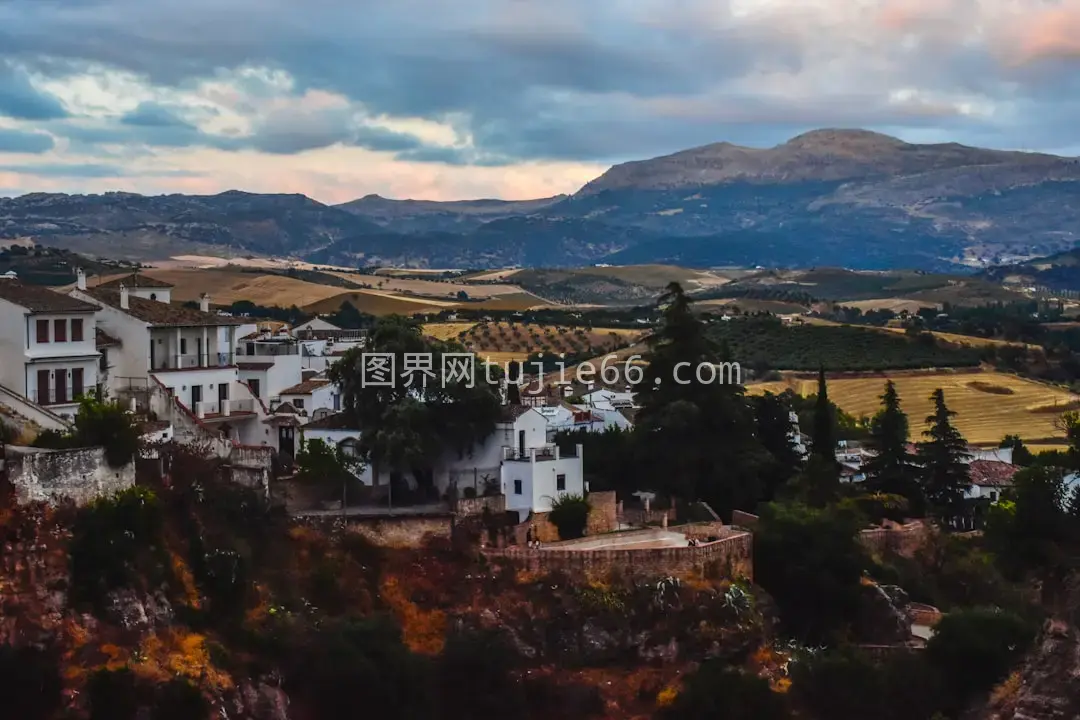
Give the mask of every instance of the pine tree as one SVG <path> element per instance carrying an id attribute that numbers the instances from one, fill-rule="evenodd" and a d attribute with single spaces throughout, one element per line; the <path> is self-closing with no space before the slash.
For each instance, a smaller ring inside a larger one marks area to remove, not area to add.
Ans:
<path id="1" fill-rule="evenodd" d="M 943 517 L 954 518 L 963 514 L 965 493 L 970 486 L 968 467 L 965 461 L 968 456 L 966 441 L 958 430 L 950 422 L 955 413 L 946 406 L 943 390 L 937 388 L 930 397 L 934 405 L 934 413 L 926 418 L 928 428 L 923 434 L 928 440 L 919 444 L 917 455 L 920 466 L 920 478 L 923 494 L 931 507 Z"/>
<path id="2" fill-rule="evenodd" d="M 663 308 L 661 324 L 648 341 L 647 366 L 641 383 L 637 385 L 637 398 L 640 405 L 634 431 L 638 455 L 636 464 L 644 474 L 643 483 L 686 499 L 704 499 L 718 512 L 755 506 L 761 495 L 761 469 L 769 460 L 769 456 L 755 436 L 753 415 L 741 385 L 724 382 L 698 382 L 695 371 L 702 363 L 725 362 L 724 349 L 712 341 L 705 323 L 692 312 L 690 300 L 677 283 L 671 283 L 659 301 Z"/>
<path id="3" fill-rule="evenodd" d="M 868 486 L 876 492 L 902 495 L 908 499 L 912 507 L 919 507 L 923 505 L 912 456 L 908 449 L 909 429 L 908 418 L 901 409 L 899 399 L 894 383 L 890 380 L 886 384 L 881 400 L 882 406 L 871 422 L 870 436 L 865 445 L 874 455 L 864 465 Z"/>
<path id="4" fill-rule="evenodd" d="M 825 460 L 835 461 L 836 445 L 834 430 L 835 422 L 833 406 L 828 397 L 826 378 L 823 366 L 819 371 L 817 395 L 815 405 L 811 435 L 811 453 Z"/>

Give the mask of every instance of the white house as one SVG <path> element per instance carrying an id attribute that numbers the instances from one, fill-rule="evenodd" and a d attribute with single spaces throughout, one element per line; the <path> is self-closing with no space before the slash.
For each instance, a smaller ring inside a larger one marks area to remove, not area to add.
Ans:
<path id="1" fill-rule="evenodd" d="M 1006 462 L 996 460 L 974 459 L 968 465 L 971 484 L 965 494 L 965 498 L 972 499 L 984 498 L 996 503 L 1000 499 L 1003 491 L 1012 487 L 1014 475 L 1019 471 L 1019 467 Z"/>
<path id="2" fill-rule="evenodd" d="M 171 303 L 171 292 L 174 286 L 166 282 L 136 272 L 129 275 L 106 282 L 94 285 L 95 288 L 101 288 L 110 290 L 119 291 L 121 286 L 125 287 L 132 296 L 146 299 L 159 301 L 167 304 Z M 76 272 L 80 282 L 85 282 L 82 269 Z"/>
<path id="3" fill-rule="evenodd" d="M 547 440 L 547 419 L 533 408 L 517 405 L 503 407 L 503 414 L 493 433 L 471 451 L 461 454 L 450 452 L 436 465 L 434 477 L 436 487 L 442 494 L 453 486 L 460 493 L 471 487 L 481 495 L 489 485 L 495 485 L 506 497 L 506 509 L 517 511 L 523 521 L 530 512 L 549 512 L 555 498 L 563 494 L 585 494 L 581 445 L 572 452 L 563 452 Z M 340 413 L 300 426 L 304 442 L 316 439 L 341 447 L 345 452 L 354 452 L 359 440 L 359 431 L 348 427 Z M 384 470 L 375 478 L 372 468 L 366 467 L 359 477 L 366 484 L 384 484 L 390 480 Z"/>
<path id="4" fill-rule="evenodd" d="M 264 333 L 255 332 L 239 339 L 236 349 L 236 361 L 241 381 L 246 382 L 257 398 L 276 398 L 286 389 L 300 383 L 302 379 L 302 345 L 287 333 Z"/>
<path id="5" fill-rule="evenodd" d="M 243 323 L 239 319 L 209 312 L 209 298 L 203 295 L 199 310 L 131 294 L 124 285 L 117 290 L 101 287 L 87 288 L 82 277 L 71 295 L 75 298 L 96 305 L 98 322 L 106 334 L 120 343 L 109 351 L 108 388 L 114 396 L 133 400 L 145 410 L 152 411 L 162 419 L 210 430 L 236 444 L 279 446 L 265 421 L 269 417 L 265 406 L 240 379 L 233 355 L 236 327 Z"/>
<path id="6" fill-rule="evenodd" d="M 87 392 L 97 390 L 100 353 L 96 346 L 96 305 L 40 286 L 28 284 L 11 277 L 0 277 L 0 383 L 14 393 L 49 410 L 60 417 L 73 418 L 77 411 L 78 399 Z"/>
<path id="7" fill-rule="evenodd" d="M 309 416 L 313 411 L 321 409 L 329 409 L 335 411 L 341 411 L 341 396 L 340 389 L 328 379 L 323 377 L 316 377 L 302 382 L 282 390 L 277 398 L 282 403 L 287 403 L 297 410 L 301 416 Z"/>

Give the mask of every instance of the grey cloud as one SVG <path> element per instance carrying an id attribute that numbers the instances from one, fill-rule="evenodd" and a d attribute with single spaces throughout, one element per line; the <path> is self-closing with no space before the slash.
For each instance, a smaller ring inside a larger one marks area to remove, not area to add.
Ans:
<path id="1" fill-rule="evenodd" d="M 160 128 L 180 128 L 193 129 L 192 125 L 182 119 L 171 108 L 152 102 L 142 102 L 135 109 L 123 115 L 120 120 L 121 124 L 139 127 Z"/>
<path id="2" fill-rule="evenodd" d="M 37 132 L 29 132 L 0 128 L 0 153 L 21 153 L 38 154 L 47 152 L 54 147 L 53 138 L 48 134 Z"/>
<path id="3" fill-rule="evenodd" d="M 58 99 L 33 87 L 25 71 L 9 62 L 4 62 L 3 54 L 0 50 L 0 115 L 22 120 L 44 120 L 64 117 L 68 114 Z M 0 37 L 4 34 L 0 30 Z"/>
<path id="4" fill-rule="evenodd" d="M 199 173 L 177 170 L 136 170 L 123 166 L 113 164 L 93 163 L 44 163 L 40 164 L 29 164 L 0 166 L 0 171 L 44 177 L 77 178 L 89 179 L 96 178 L 127 177 L 199 177 Z"/>
<path id="5" fill-rule="evenodd" d="M 343 93 L 371 113 L 442 119 L 451 114 L 466 118 L 460 129 L 475 138 L 476 152 L 426 147 L 414 138 L 365 130 L 344 114 L 295 114 L 269 118 L 247 139 L 217 138 L 166 124 L 129 126 L 131 141 L 166 146 L 200 144 L 227 149 L 247 147 L 282 155 L 342 143 L 395 152 L 403 159 L 459 164 L 497 164 L 525 158 L 607 161 L 646 156 L 721 140 L 768 146 L 814 126 L 863 126 L 917 134 L 937 126 L 961 142 L 975 137 L 990 145 L 1009 146 L 1036 138 L 1049 147 L 1063 146 L 1080 122 L 1080 109 L 1061 100 L 1080 83 L 1077 65 L 1064 60 L 1018 69 L 1002 65 L 994 48 L 961 37 L 979 22 L 974 5 L 963 4 L 953 22 L 931 21 L 888 35 L 871 19 L 853 18 L 847 34 L 837 35 L 829 17 L 806 10 L 789 23 L 765 12 L 737 18 L 724 0 L 612 0 L 602 3 L 549 0 L 541 6 L 522 0 L 466 0 L 442 7 L 423 0 L 313 0 L 300 4 L 284 0 L 89 0 L 60 4 L 29 0 L 0 2 L 0 52 L 50 74 L 89 61 L 134 71 L 160 84 L 183 85 L 245 65 L 287 70 L 298 82 L 297 92 L 316 87 Z M 888 91 L 910 87 L 938 94 L 964 94 L 1002 105 L 987 119 L 889 104 Z M 801 72 L 815 85 L 800 98 L 756 94 L 755 79 Z M 708 110 L 683 115 L 660 112 L 644 100 L 689 98 L 714 95 Z M 256 77 L 245 77 L 243 91 L 264 97 L 273 89 Z M 1027 109 L 1023 117 L 1007 111 L 1010 107 Z"/>

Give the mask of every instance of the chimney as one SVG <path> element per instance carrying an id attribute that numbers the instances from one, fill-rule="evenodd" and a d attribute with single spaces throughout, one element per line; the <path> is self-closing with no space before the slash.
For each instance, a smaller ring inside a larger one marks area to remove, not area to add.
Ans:
<path id="1" fill-rule="evenodd" d="M 124 310 L 129 310 L 129 295 L 127 287 L 121 283 L 119 292 L 120 294 L 120 308 Z"/>
<path id="2" fill-rule="evenodd" d="M 86 277 L 85 273 L 81 267 L 76 270 L 77 282 L 77 289 L 83 291 L 87 289 Z"/>
<path id="3" fill-rule="evenodd" d="M 204 292 L 200 296 L 200 301 L 199 306 L 201 311 L 205 313 L 209 311 L 209 303 L 210 299 L 208 294 Z"/>

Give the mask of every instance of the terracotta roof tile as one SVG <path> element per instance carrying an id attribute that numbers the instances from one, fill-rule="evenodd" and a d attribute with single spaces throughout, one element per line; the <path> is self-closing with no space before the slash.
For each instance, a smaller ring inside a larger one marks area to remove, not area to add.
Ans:
<path id="1" fill-rule="evenodd" d="M 97 308 L 91 304 L 41 285 L 28 284 L 13 278 L 0 279 L 0 298 L 27 309 L 32 313 L 67 313 L 95 312 Z"/>
<path id="2" fill-rule="evenodd" d="M 243 320 L 234 317 L 202 312 L 196 309 L 128 295 L 128 309 L 124 310 L 120 308 L 120 291 L 97 287 L 81 291 L 102 303 L 122 311 L 138 319 L 156 326 L 177 327 L 221 326 L 234 326 L 244 324 Z"/>
<path id="3" fill-rule="evenodd" d="M 313 378 L 305 381 L 281 391 L 279 395 L 303 395 L 310 394 L 315 390 L 330 384 L 330 380 L 323 378 Z"/>
<path id="4" fill-rule="evenodd" d="M 172 289 L 174 285 L 137 272 L 129 275 L 114 279 L 110 281 L 93 286 L 96 288 L 119 289 L 121 285 L 131 288 L 153 288 Z"/>
<path id="5" fill-rule="evenodd" d="M 969 476 L 973 485 L 985 487 L 1011 487 L 1013 477 L 1020 468 L 1018 466 L 998 461 L 982 460 L 973 460 L 969 465 Z"/>
<path id="6" fill-rule="evenodd" d="M 502 406 L 500 418 L 501 422 L 512 422 L 533 408 L 518 404 L 511 404 Z"/>
<path id="7" fill-rule="evenodd" d="M 348 430 L 349 429 L 354 429 L 348 421 L 345 413 L 336 413 L 320 419 L 311 421 L 304 426 L 305 429 L 325 429 L 329 430 L 340 429 Z"/>

